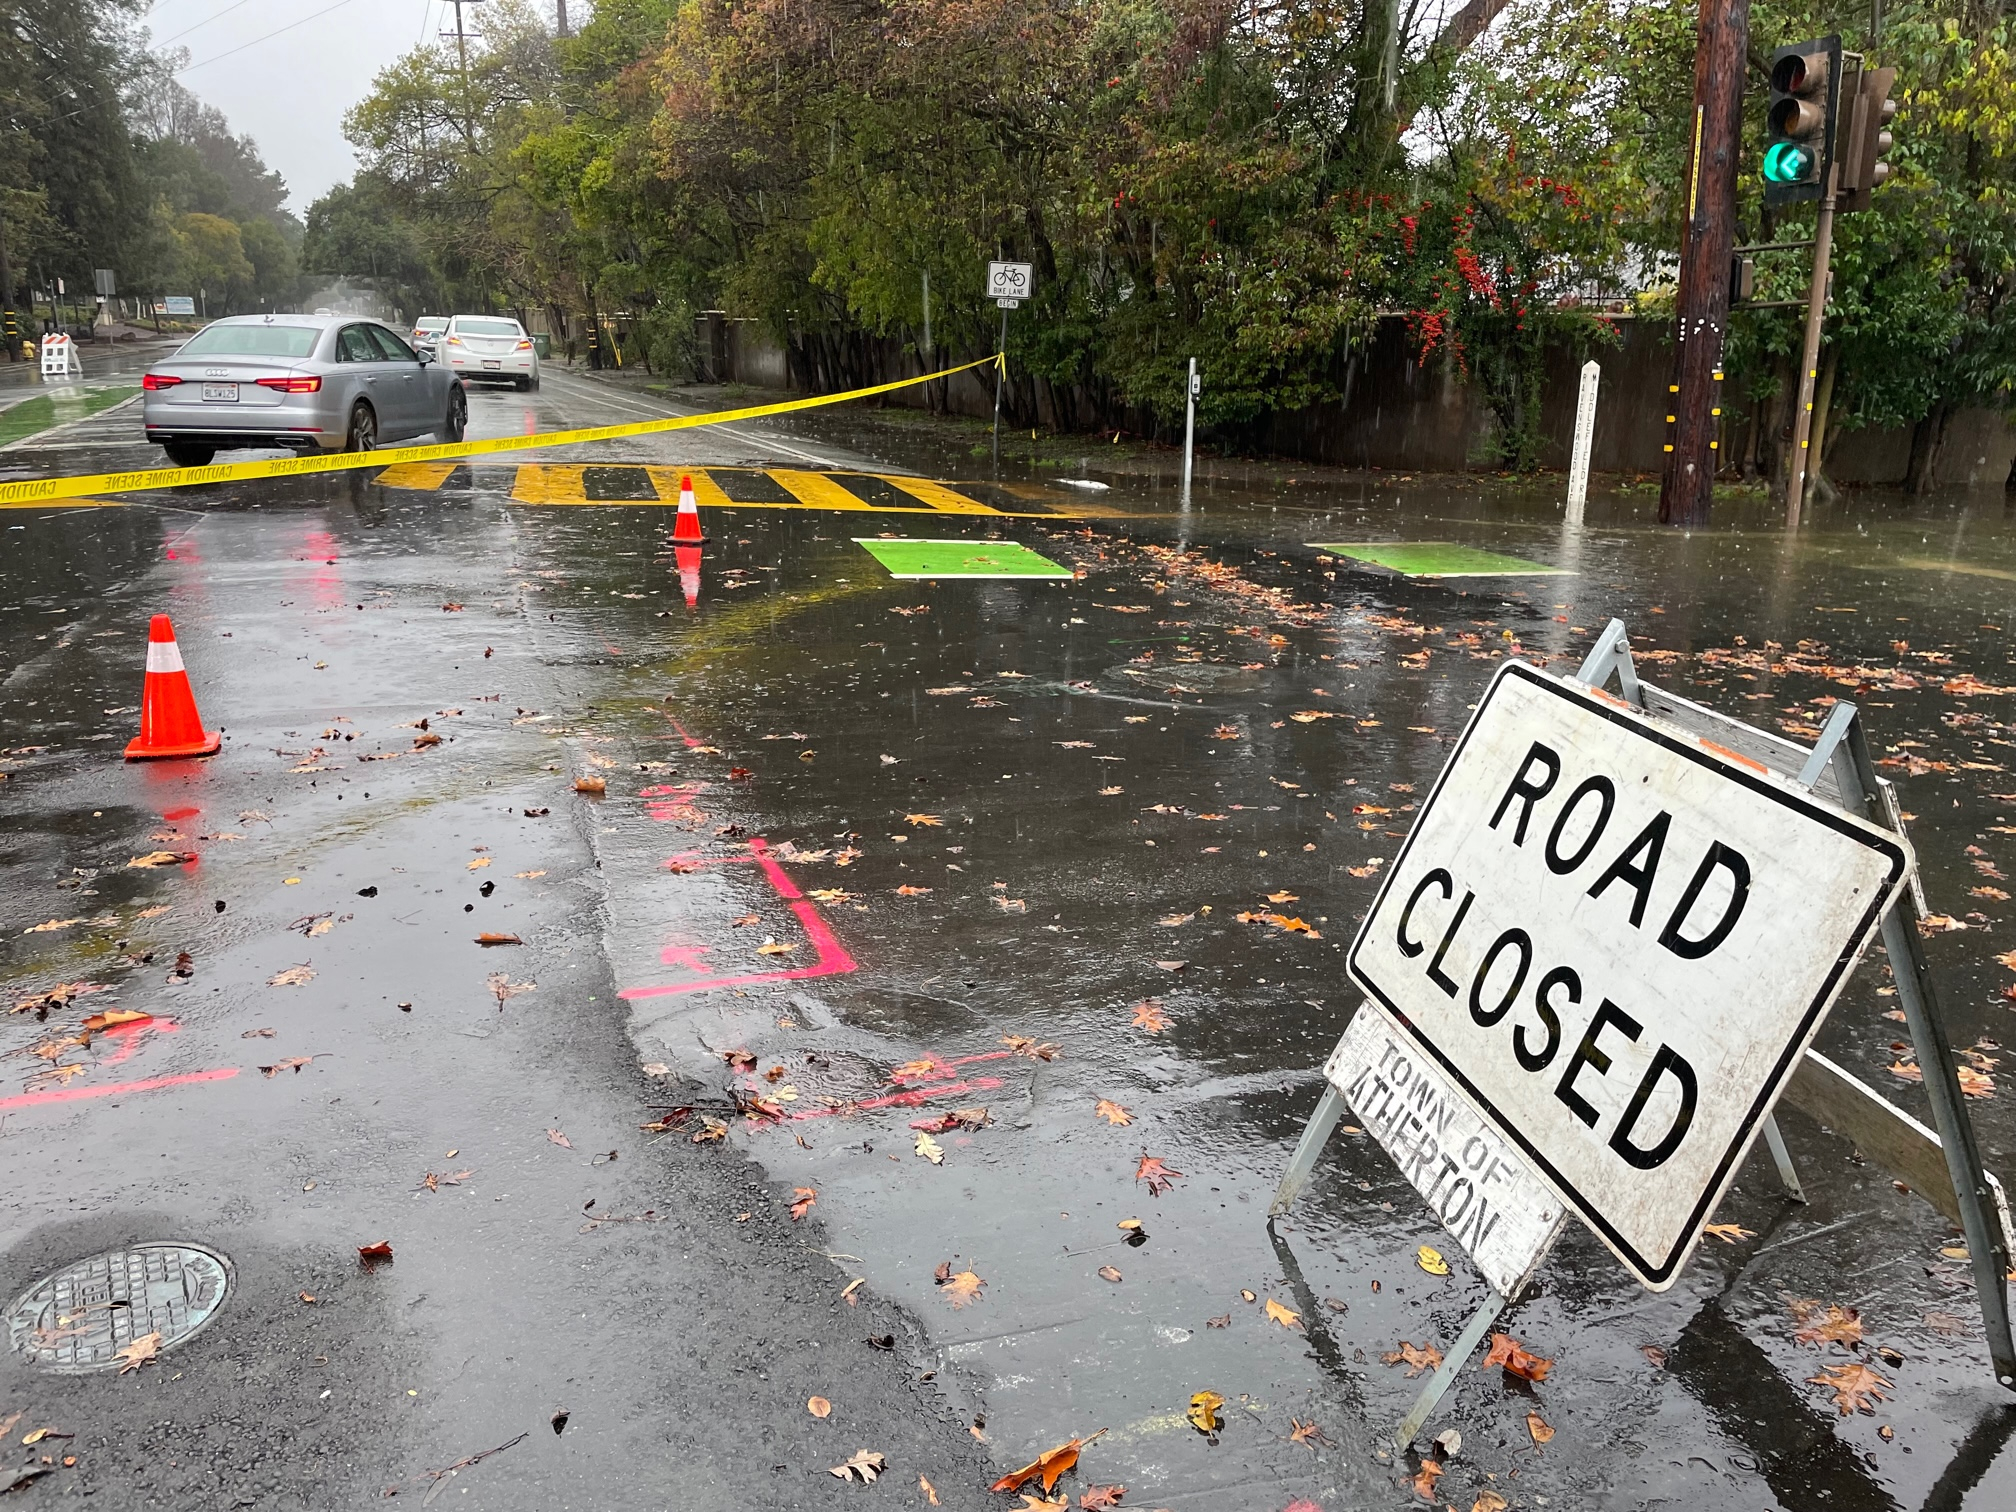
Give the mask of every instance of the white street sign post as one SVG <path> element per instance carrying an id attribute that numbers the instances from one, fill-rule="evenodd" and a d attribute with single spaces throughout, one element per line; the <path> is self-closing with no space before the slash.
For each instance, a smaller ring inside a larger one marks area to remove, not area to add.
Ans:
<path id="1" fill-rule="evenodd" d="M 1021 300 L 1033 292 L 1033 264 L 1020 262 L 990 261 L 987 266 L 986 293 L 1001 310 L 1000 360 L 998 364 L 993 427 L 993 461 L 998 468 L 1001 408 L 1005 370 L 1005 353 L 1008 311 L 1019 307 Z"/>
<path id="2" fill-rule="evenodd" d="M 1347 959 L 1353 980 L 1402 1019 L 1412 1038 L 1649 1289 L 1671 1286 L 1761 1125 L 1909 869 L 1906 851 L 1893 835 L 1815 799 L 1786 779 L 1666 729 L 1579 684 L 1509 661 L 1492 681 L 1394 863 Z"/>
<path id="3" fill-rule="evenodd" d="M 1182 493 L 1187 501 L 1190 490 L 1193 473 L 1193 457 L 1196 402 L 1201 393 L 1201 382 L 1196 358 L 1188 360 L 1188 371 L 1186 385 L 1186 410 L 1182 478 Z"/>
<path id="4" fill-rule="evenodd" d="M 1600 373 L 1600 365 L 1592 359 L 1584 364 L 1581 370 L 1576 419 L 1569 470 L 1566 509 L 1568 523 L 1578 525 L 1584 522 Z"/>

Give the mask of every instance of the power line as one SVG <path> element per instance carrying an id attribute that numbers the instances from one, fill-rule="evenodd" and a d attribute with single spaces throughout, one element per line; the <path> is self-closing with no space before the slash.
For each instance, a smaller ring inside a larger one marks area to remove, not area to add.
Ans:
<path id="1" fill-rule="evenodd" d="M 177 71 L 179 76 L 222 60 L 329 14 L 350 4 L 354 0 L 336 0 L 336 3 L 301 19 L 238 46 Z"/>
<path id="2" fill-rule="evenodd" d="M 235 0 L 232 4 L 208 17 L 157 43 L 157 47 L 164 47 L 216 21 L 247 4 L 251 0 Z"/>

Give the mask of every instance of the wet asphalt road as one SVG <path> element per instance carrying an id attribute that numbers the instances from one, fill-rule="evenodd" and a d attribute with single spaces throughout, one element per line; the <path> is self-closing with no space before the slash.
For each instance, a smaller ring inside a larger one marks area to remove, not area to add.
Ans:
<path id="1" fill-rule="evenodd" d="M 237 1289 L 208 1330 L 133 1375 L 55 1376 L 0 1362 L 0 1422 L 23 1411 L 0 1468 L 77 1456 L 23 1493 L 142 1506 L 329 1506 L 438 1490 L 428 1473 L 529 1434 L 439 1490 L 467 1507 L 816 1506 L 867 1496 L 979 1506 L 990 1478 L 1069 1437 L 1107 1429 L 1065 1488 L 1126 1484 L 1128 1506 L 1423 1505 L 1380 1442 L 1415 1388 L 1383 1354 L 1457 1333 L 1483 1286 L 1412 1265 L 1439 1233 L 1378 1150 L 1340 1137 L 1293 1218 L 1269 1234 L 1263 1210 L 1354 1001 L 1341 973 L 1351 929 L 1484 680 L 1505 653 L 1571 667 L 1611 613 L 1639 634 L 1646 676 L 1797 734 L 1852 684 L 1895 761 L 1934 906 L 1969 926 L 1930 942 L 1958 1044 L 2000 1058 L 2013 820 L 2009 695 L 1944 691 L 1956 676 L 2007 685 L 2016 536 L 2003 498 L 1850 501 L 1789 546 L 1757 508 L 1692 538 L 1653 531 L 1646 494 L 1607 497 L 1569 534 L 1540 493 L 1227 470 L 1187 512 L 1152 482 L 1113 475 L 1116 519 L 999 521 L 999 529 L 1083 573 L 1071 584 L 892 583 L 850 536 L 987 533 L 986 520 L 750 509 L 710 514 L 698 608 L 682 603 L 661 506 L 514 506 L 507 465 L 415 492 L 342 478 L 192 491 L 101 511 L 6 511 L 0 555 L 8 1005 L 72 981 L 110 989 L 0 1021 L 0 1150 L 12 1182 L 0 1301 L 70 1259 L 141 1238 L 190 1238 L 233 1258 Z M 1718 1218 L 1748 1231 L 1657 1298 L 1639 1292 L 1587 1235 L 1572 1235 L 1507 1326 L 1557 1367 L 1539 1387 L 1471 1369 L 1430 1427 L 1463 1431 L 1437 1504 L 1891 1508 L 2005 1506 L 2016 1484 L 2010 1413 L 1975 1338 L 1925 1320 L 1971 1312 L 1945 1223 L 1796 1112 L 1784 1114 L 1813 1201 L 1790 1209 L 1757 1159 Z M 610 444 L 573 460 L 979 474 L 970 435 L 835 416 Z M 199 766 L 124 767 L 148 613 L 171 612 L 222 755 Z M 1350 570 L 1305 543 L 1354 537 L 1455 539 L 1576 569 L 1575 578 L 1435 585 Z M 1787 1295 L 1859 1307 L 1893 1397 L 1845 1420 L 1810 1378 L 1830 1357 L 1793 1340 Z M 539 395 L 479 394 L 471 434 L 506 434 L 662 412 L 653 395 L 554 373 Z M 1918 1112 L 1918 1090 L 1883 1074 L 1897 1030 L 1874 962 L 1839 1006 L 1821 1046 Z M 0 474 L 143 464 L 130 408 L 0 454 Z M 1082 498 L 1011 455 L 999 504 L 1064 513 Z M 1989 1165 L 2010 1175 L 2016 1128 L 2002 1090 L 1973 1104 Z M 146 1032 L 53 1046 L 105 1005 L 153 1014 Z M 826 1471 L 863 1447 L 889 1457 L 878 1487 L 845 1487 Z M 1215 1443 L 1181 1417 L 1201 1389 L 1229 1402 Z M 933 1280 L 942 1261 L 985 1282 L 966 1306 Z M 1183 1173 L 1159 1198 L 1134 1178 L 1144 1153 Z M 102 1087 L 230 1071 L 231 1075 L 95 1097 Z M 1315 934 L 1235 918 L 1267 910 L 1305 919 Z M 198 859 L 156 869 L 127 863 L 163 847 Z M 383 1239 L 395 1258 L 366 1272 L 355 1249 Z M 30 1423 L 77 1435 L 23 1449 Z"/>

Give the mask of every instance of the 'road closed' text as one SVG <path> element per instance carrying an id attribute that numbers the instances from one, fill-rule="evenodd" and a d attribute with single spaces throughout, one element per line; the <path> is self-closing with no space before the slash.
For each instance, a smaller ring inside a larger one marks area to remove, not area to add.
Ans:
<path id="1" fill-rule="evenodd" d="M 1877 917 L 1875 904 L 1902 878 L 1902 853 L 1887 835 L 1808 800 L 1785 783 L 1747 771 L 1576 686 L 1513 663 L 1494 680 L 1381 890 L 1350 955 L 1351 972 L 1479 1108 L 1650 1285 L 1669 1278 Z"/>

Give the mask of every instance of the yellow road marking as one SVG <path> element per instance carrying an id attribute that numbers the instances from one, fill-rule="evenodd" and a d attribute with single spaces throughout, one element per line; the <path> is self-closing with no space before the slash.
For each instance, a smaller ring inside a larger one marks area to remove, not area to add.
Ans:
<path id="1" fill-rule="evenodd" d="M 381 486 L 417 490 L 437 490 L 446 482 L 458 464 L 452 462 L 413 462 L 396 464 L 379 473 L 373 481 Z"/>
<path id="2" fill-rule="evenodd" d="M 584 465 L 525 464 L 518 467 L 511 497 L 513 502 L 525 504 L 586 504 L 592 502 L 585 496 Z"/>
<path id="3" fill-rule="evenodd" d="M 993 515 L 1000 513 L 991 507 L 969 498 L 939 483 L 925 479 L 892 475 L 875 475 L 899 490 L 921 500 L 939 511 L 951 513 Z"/>
<path id="4" fill-rule="evenodd" d="M 691 477 L 696 505 L 706 507 L 734 507 L 733 503 L 704 469 L 663 466 L 646 466 L 644 470 L 661 501 L 677 504 L 680 496 L 681 478 Z"/>
<path id="5" fill-rule="evenodd" d="M 770 476 L 805 505 L 817 508 L 846 511 L 871 511 L 875 507 L 821 473 L 785 469 L 770 469 Z"/>
<path id="6" fill-rule="evenodd" d="M 614 463 L 606 464 L 518 464 L 509 498 L 517 504 L 637 506 L 651 501 L 631 499 L 594 499 L 587 496 L 586 473 L 591 466 L 607 472 L 643 472 L 661 504 L 677 504 L 682 479 L 691 478 L 697 505 L 710 508 L 803 509 L 1002 517 L 1005 513 L 932 479 L 882 474 L 831 474 L 791 469 L 719 468 L 650 464 Z M 385 469 L 372 481 L 383 486 L 414 490 L 440 489 L 458 463 L 403 463 Z M 724 471 L 770 477 L 794 497 L 790 501 L 738 503 L 720 486 L 713 473 Z M 918 502 L 912 506 L 873 503 L 858 496 L 836 479 L 842 475 L 874 478 Z"/>

